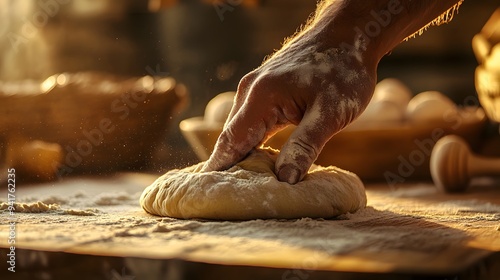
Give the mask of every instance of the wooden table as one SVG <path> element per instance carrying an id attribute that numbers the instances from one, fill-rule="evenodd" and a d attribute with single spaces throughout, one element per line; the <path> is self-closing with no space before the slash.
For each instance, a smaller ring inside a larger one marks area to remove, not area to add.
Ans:
<path id="1" fill-rule="evenodd" d="M 356 214 L 348 214 L 332 220 L 310 219 L 228 222 L 178 220 L 151 216 L 141 210 L 137 200 L 142 189 L 154 180 L 157 176 L 141 174 L 120 174 L 107 178 L 79 177 L 51 184 L 16 187 L 16 201 L 43 201 L 47 204 L 56 203 L 61 206 L 39 213 L 16 213 L 16 274 L 9 273 L 5 264 L 8 251 L 8 211 L 2 212 L 0 221 L 1 279 L 35 279 L 33 275 L 50 275 L 55 279 L 86 279 L 90 277 L 97 279 L 294 279 L 329 279 L 333 277 L 348 279 L 412 279 L 416 276 L 451 277 L 493 279 L 500 274 L 500 190 L 498 182 L 490 180 L 476 180 L 473 187 L 467 193 L 450 195 L 440 193 L 429 183 L 407 183 L 394 190 L 383 184 L 367 184 L 368 208 Z M 0 190 L 0 201 L 7 201 L 6 187 Z"/>

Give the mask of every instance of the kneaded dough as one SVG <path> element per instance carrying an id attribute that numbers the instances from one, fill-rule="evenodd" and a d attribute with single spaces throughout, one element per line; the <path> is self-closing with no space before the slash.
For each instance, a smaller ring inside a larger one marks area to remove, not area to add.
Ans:
<path id="1" fill-rule="evenodd" d="M 204 162 L 182 169 L 171 170 L 159 178 L 142 193 L 140 203 L 144 210 L 155 215 L 186 219 L 194 218 L 224 220 L 275 219 L 287 219 L 307 217 L 314 218 L 328 218 L 355 211 L 366 206 L 366 196 L 363 184 L 356 174 L 331 166 L 327 167 L 313 166 L 302 181 L 294 185 L 278 181 L 273 171 L 278 152 L 270 149 L 256 149 L 248 157 L 233 167 L 225 171 L 199 172 Z"/>

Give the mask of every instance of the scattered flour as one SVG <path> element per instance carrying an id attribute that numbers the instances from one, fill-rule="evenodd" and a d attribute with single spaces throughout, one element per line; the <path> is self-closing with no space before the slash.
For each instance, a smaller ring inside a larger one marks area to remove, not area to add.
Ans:
<path id="1" fill-rule="evenodd" d="M 452 200 L 441 203 L 437 204 L 437 207 L 444 207 L 448 209 L 452 209 L 458 213 L 460 212 L 465 213 L 486 213 L 497 214 L 500 218 L 500 205 L 496 205 L 488 202 L 482 202 L 475 200 Z"/>
<path id="2" fill-rule="evenodd" d="M 78 210 L 70 209 L 62 209 L 60 205 L 56 204 L 47 204 L 41 201 L 36 201 L 38 202 L 26 203 L 16 202 L 12 204 L 6 203 L 0 203 L 0 210 L 7 210 L 11 206 L 15 207 L 14 213 L 54 213 L 62 215 L 89 216 L 92 216 L 99 212 L 99 210 L 95 209 Z"/>
<path id="3" fill-rule="evenodd" d="M 14 212 L 19 213 L 35 213 L 52 212 L 60 210 L 60 206 L 56 204 L 45 204 L 44 202 L 38 201 L 39 202 L 27 203 L 22 203 L 16 202 L 12 204 L 6 203 L 5 202 L 0 204 L 0 210 L 6 210 L 10 207 L 8 206 L 13 206 L 15 210 L 14 211 Z"/>
<path id="4" fill-rule="evenodd" d="M 97 196 L 94 201 L 95 205 L 102 206 L 121 205 L 127 202 L 129 202 L 134 198 L 129 194 L 124 192 L 121 192 L 117 193 L 103 193 Z"/>
<path id="5" fill-rule="evenodd" d="M 63 210 L 63 213 L 68 215 L 83 216 L 94 216 L 101 211 L 97 210 L 99 209 L 94 209 L 80 210 L 66 209 L 68 210 Z"/>

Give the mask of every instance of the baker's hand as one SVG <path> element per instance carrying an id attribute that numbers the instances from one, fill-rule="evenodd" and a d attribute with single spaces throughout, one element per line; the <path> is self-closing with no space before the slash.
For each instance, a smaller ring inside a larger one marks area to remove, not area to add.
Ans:
<path id="1" fill-rule="evenodd" d="M 376 70 L 379 60 L 389 51 L 405 38 L 415 32 L 459 0 L 401 2 L 390 0 L 362 1 L 341 0 L 325 0 L 318 9 L 313 20 L 309 25 L 258 68 L 245 76 L 240 82 L 232 109 L 212 154 L 201 171 L 223 170 L 230 167 L 242 159 L 255 147 L 263 143 L 272 135 L 289 124 L 296 124 L 297 128 L 283 146 L 276 162 L 275 172 L 279 180 L 295 184 L 303 178 L 328 140 L 356 118 L 365 108 L 372 96 L 376 80 Z M 385 17 L 384 27 L 374 19 L 374 14 L 378 12 Z M 374 33 L 371 28 L 378 23 L 378 32 Z M 369 35 L 363 32 L 368 29 Z"/>
<path id="2" fill-rule="evenodd" d="M 302 179 L 328 140 L 357 117 L 367 105 L 372 95 L 376 79 L 376 66 L 370 60 L 365 62 L 366 47 L 361 37 L 355 38 L 356 41 L 344 46 L 340 42 L 313 33 L 321 30 L 311 30 L 303 33 L 288 43 L 258 68 L 245 76 L 240 82 L 232 109 L 210 158 L 204 166 L 203 171 L 222 170 L 227 169 L 245 157 L 249 151 L 263 143 L 272 135 L 289 124 L 294 124 L 298 126 L 282 148 L 275 167 L 275 172 L 279 180 L 294 184 Z"/>

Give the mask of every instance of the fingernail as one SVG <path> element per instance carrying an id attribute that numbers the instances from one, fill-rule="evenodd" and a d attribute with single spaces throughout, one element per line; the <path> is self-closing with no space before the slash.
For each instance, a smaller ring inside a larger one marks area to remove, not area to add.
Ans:
<path id="1" fill-rule="evenodd" d="M 296 184 L 299 180 L 300 176 L 300 172 L 296 169 L 287 166 L 283 168 L 279 171 L 278 178 L 280 181 L 287 182 L 290 184 Z"/>

